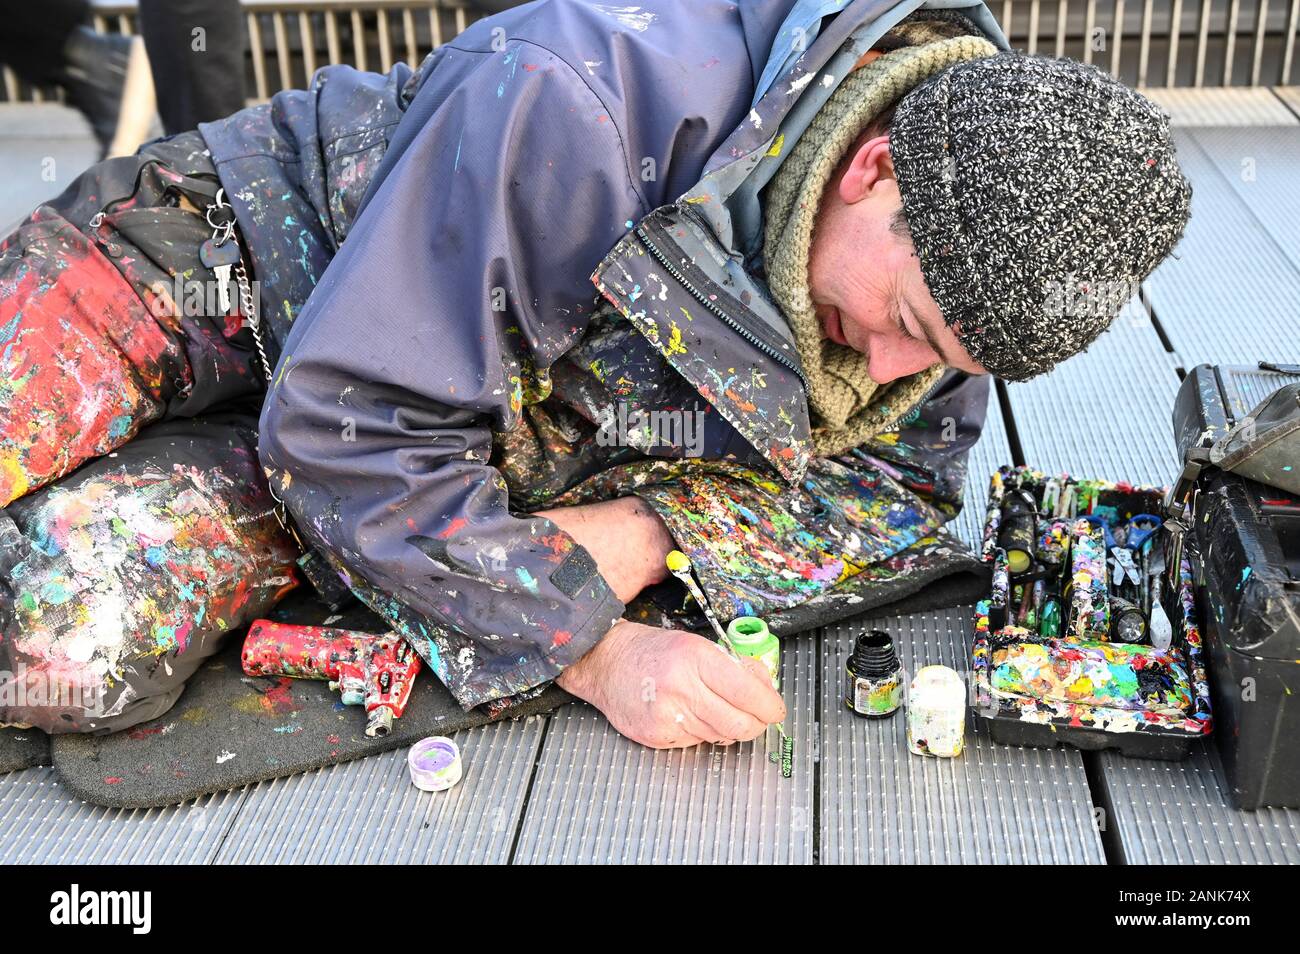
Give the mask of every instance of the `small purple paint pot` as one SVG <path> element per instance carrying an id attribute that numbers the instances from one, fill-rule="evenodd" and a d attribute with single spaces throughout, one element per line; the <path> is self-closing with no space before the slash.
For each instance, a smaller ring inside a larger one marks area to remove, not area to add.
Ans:
<path id="1" fill-rule="evenodd" d="M 446 737 L 435 736 L 423 739 L 413 745 L 408 753 L 408 768 L 413 785 L 425 791 L 445 791 L 461 781 L 463 771 L 459 750 L 455 742 Z"/>

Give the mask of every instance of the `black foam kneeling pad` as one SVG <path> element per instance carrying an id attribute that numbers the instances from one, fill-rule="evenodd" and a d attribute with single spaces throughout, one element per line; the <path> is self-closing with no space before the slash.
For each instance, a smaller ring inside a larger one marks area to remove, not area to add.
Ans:
<path id="1" fill-rule="evenodd" d="M 406 712 L 385 738 L 364 736 L 365 714 L 360 706 L 344 706 L 324 681 L 245 676 L 239 663 L 244 630 L 229 635 L 229 645 L 198 670 L 175 706 L 159 719 L 110 735 L 60 735 L 50 743 L 54 767 L 71 793 L 94 804 L 126 808 L 158 807 L 407 746 L 428 735 L 445 735 L 493 721 L 481 708 L 466 714 L 428 668 L 421 669 Z M 987 572 L 975 559 L 944 553 L 928 565 L 917 565 L 897 578 L 841 588 L 812 603 L 774 614 L 768 620 L 777 634 L 786 637 L 864 614 L 904 613 L 971 602 L 987 589 Z M 281 622 L 328 625 L 368 632 L 385 632 L 383 619 L 358 602 L 336 618 L 309 592 L 299 591 L 282 602 L 270 616 Z M 520 718 L 552 710 L 574 698 L 553 685 L 540 695 L 510 708 L 498 718 Z M 683 625 L 656 617 L 646 601 L 637 601 L 627 615 L 655 625 Z M 708 633 L 701 618 L 698 630 Z"/>
<path id="2" fill-rule="evenodd" d="M 176 705 L 160 718 L 110 735 L 63 735 L 52 740 L 53 764 L 63 783 L 75 795 L 97 805 L 128 808 L 160 807 L 278 777 L 294 774 L 407 746 L 428 735 L 444 735 L 492 721 L 481 708 L 466 714 L 445 687 L 425 667 L 419 672 L 407 710 L 384 738 L 366 738 L 364 709 L 359 706 L 344 706 L 324 681 L 246 676 L 240 668 L 244 630 L 230 635 L 230 644 L 200 668 L 190 680 Z M 321 624 L 329 613 L 322 604 L 293 595 L 269 615 L 279 621 Z M 542 694 L 508 709 L 500 718 L 520 718 L 554 709 L 573 698 L 553 685 Z M 327 625 L 372 632 L 386 631 L 382 619 L 356 603 L 340 618 Z"/>
<path id="3" fill-rule="evenodd" d="M 45 733 L 36 729 L 22 729 L 6 728 L 0 730 L 0 774 L 7 773 L 37 766 L 51 764 L 51 754 L 50 737 Z"/>

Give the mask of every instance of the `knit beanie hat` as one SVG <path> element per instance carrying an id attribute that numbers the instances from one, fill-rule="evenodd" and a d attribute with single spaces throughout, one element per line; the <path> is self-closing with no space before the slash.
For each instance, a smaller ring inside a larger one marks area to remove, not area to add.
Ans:
<path id="1" fill-rule="evenodd" d="M 1028 380 L 1089 346 L 1181 237 L 1188 219 L 1191 190 L 1176 161 L 1167 118 L 1151 101 L 1094 67 L 1063 59 L 1005 53 L 956 64 L 913 89 L 898 105 L 890 130 L 890 147 L 904 211 L 928 289 L 967 352 L 991 373 L 1010 380 Z"/>
<path id="2" fill-rule="evenodd" d="M 958 35 L 895 49 L 848 74 L 826 103 L 822 105 L 764 192 L 764 261 L 768 286 L 791 327 L 808 382 L 808 400 L 812 418 L 814 452 L 822 457 L 842 453 L 888 430 L 929 392 L 945 370 L 941 364 L 881 386 L 868 376 L 869 356 L 823 337 L 809 286 L 809 260 L 815 219 L 823 191 L 852 144 L 876 117 L 928 77 L 975 57 L 991 57 L 998 51 L 988 40 L 949 29 Z M 917 42 L 934 34 L 935 26 L 912 27 L 901 42 Z"/>

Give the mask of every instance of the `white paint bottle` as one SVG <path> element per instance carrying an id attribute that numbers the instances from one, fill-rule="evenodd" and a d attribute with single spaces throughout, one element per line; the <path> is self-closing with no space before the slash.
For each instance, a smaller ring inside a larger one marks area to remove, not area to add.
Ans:
<path id="1" fill-rule="evenodd" d="M 910 685 L 906 705 L 908 749 L 915 754 L 942 757 L 956 757 L 962 753 L 964 746 L 965 717 L 967 708 L 966 687 L 958 673 L 946 666 L 932 665 L 920 668 Z"/>

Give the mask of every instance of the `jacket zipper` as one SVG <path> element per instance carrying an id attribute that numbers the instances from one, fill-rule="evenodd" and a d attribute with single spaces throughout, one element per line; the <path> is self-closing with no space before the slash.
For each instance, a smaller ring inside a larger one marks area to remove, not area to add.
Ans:
<path id="1" fill-rule="evenodd" d="M 93 232 L 99 229 L 107 215 L 116 213 L 117 207 L 135 197 L 139 192 L 145 171 L 151 166 L 162 165 L 163 159 L 151 159 L 141 164 L 137 171 L 132 190 L 129 194 L 106 201 L 87 224 Z M 220 182 L 217 175 L 201 174 L 194 176 L 183 176 L 185 180 L 202 181 L 212 181 L 215 187 L 219 187 Z M 173 183 L 167 186 L 163 193 L 174 192 L 184 195 L 192 201 L 191 190 Z"/>
<path id="2" fill-rule="evenodd" d="M 801 369 L 787 357 L 760 339 L 735 319 L 731 317 L 692 284 L 687 279 L 668 259 L 666 255 L 653 243 L 642 225 L 638 224 L 635 229 L 636 236 L 646 247 L 659 264 L 700 303 L 729 327 L 761 352 L 785 367 L 798 377 L 806 391 L 808 387 L 808 383 Z"/>

